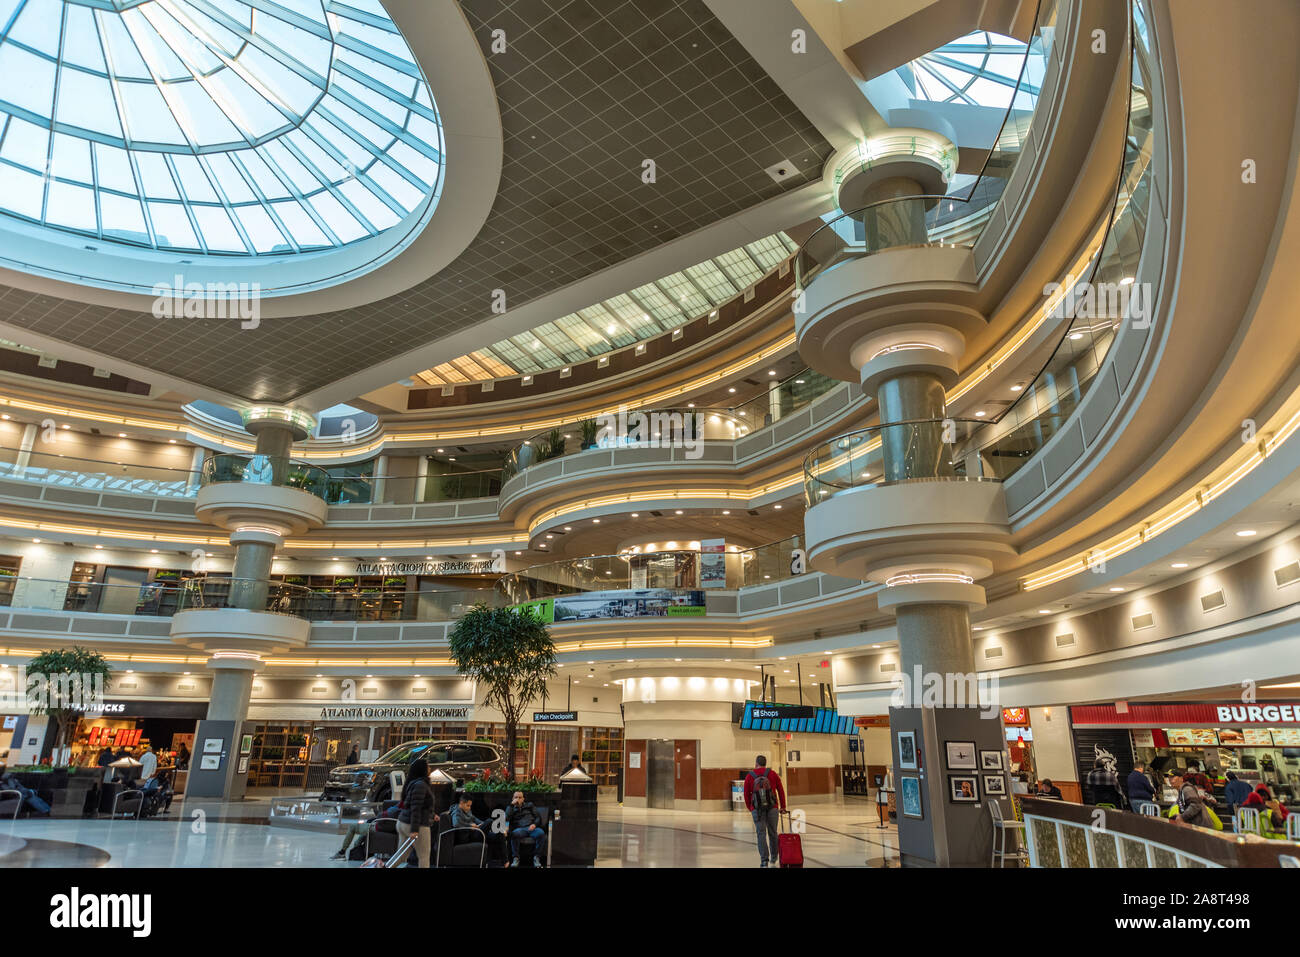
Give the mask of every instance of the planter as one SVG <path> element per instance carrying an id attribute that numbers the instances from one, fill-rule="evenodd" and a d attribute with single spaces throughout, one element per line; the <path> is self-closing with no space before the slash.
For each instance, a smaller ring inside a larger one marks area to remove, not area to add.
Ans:
<path id="1" fill-rule="evenodd" d="M 491 820 L 494 810 L 507 808 L 511 800 L 513 791 L 501 791 L 497 792 L 470 792 L 473 812 L 476 816 L 485 820 Z M 532 802 L 537 809 L 545 815 L 549 826 L 554 814 L 554 810 L 559 804 L 560 795 L 558 791 L 550 792 L 529 792 L 525 791 L 525 800 Z"/>

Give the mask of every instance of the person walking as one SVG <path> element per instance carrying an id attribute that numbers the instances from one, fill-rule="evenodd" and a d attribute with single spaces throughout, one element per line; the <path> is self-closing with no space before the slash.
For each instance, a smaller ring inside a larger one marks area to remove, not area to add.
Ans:
<path id="1" fill-rule="evenodd" d="M 140 759 L 141 765 L 139 772 L 139 779 L 145 782 L 147 782 L 153 778 L 158 765 L 158 757 L 151 746 L 146 745 L 143 753 Z"/>
<path id="2" fill-rule="evenodd" d="M 401 795 L 402 809 L 399 814 L 397 828 L 401 842 L 414 835 L 419 868 L 429 868 L 431 853 L 431 825 L 435 819 L 433 794 L 428 780 L 429 772 L 427 760 L 420 758 L 410 763 L 406 782 Z"/>
<path id="3" fill-rule="evenodd" d="M 766 756 L 758 755 L 755 760 L 755 766 L 746 776 L 744 783 L 744 797 L 746 806 L 752 815 L 756 832 L 761 867 L 768 867 L 769 861 L 779 864 L 778 849 L 778 833 L 779 815 L 787 810 L 786 797 L 779 776 L 766 767 Z"/>

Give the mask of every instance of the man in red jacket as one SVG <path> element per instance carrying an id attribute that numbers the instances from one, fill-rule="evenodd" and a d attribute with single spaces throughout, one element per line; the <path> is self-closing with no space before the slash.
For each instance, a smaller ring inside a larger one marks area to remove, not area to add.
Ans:
<path id="1" fill-rule="evenodd" d="M 751 813 L 755 826 L 761 866 L 767 867 L 770 859 L 778 864 L 778 830 L 779 814 L 786 811 L 786 798 L 779 776 L 767 768 L 765 755 L 758 755 L 755 760 L 755 767 L 746 776 L 744 783 L 744 795 L 746 806 Z"/>

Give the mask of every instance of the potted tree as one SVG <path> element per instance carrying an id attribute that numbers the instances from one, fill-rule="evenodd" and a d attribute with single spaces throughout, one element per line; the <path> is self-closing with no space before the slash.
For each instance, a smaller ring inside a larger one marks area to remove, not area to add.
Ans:
<path id="1" fill-rule="evenodd" d="M 85 805 L 87 793 L 103 777 L 100 769 L 73 769 L 57 765 L 63 749 L 70 747 L 77 722 L 86 711 L 86 706 L 106 691 L 111 683 L 112 672 L 104 656 L 96 651 L 78 646 L 44 651 L 33 657 L 26 666 L 29 710 L 35 715 L 45 715 L 55 726 L 55 735 L 51 763 L 44 770 L 20 773 L 18 778 L 50 804 L 52 816 L 80 816 Z"/>
<path id="2" fill-rule="evenodd" d="M 580 425 L 581 435 L 581 441 L 580 450 L 587 450 L 596 447 L 598 431 L 599 431 L 597 420 L 593 418 L 589 418 L 581 421 Z"/>
<path id="3" fill-rule="evenodd" d="M 495 708 L 501 713 L 505 726 L 507 765 L 502 787 L 513 780 L 518 741 L 517 730 L 522 716 L 529 703 L 543 697 L 547 679 L 555 675 L 555 647 L 546 623 L 527 609 L 491 608 L 480 601 L 458 620 L 449 635 L 450 656 L 459 672 L 485 690 L 484 704 Z"/>

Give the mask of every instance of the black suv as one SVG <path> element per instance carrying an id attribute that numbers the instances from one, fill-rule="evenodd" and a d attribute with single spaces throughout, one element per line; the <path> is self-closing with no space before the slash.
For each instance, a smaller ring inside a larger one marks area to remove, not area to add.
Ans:
<path id="1" fill-rule="evenodd" d="M 406 772 L 412 761 L 422 757 L 428 762 L 430 771 L 441 770 L 460 783 L 487 770 L 492 772 L 505 767 L 505 760 L 500 749 L 490 743 L 464 741 L 419 740 L 405 743 L 389 751 L 374 762 L 336 767 L 328 774 L 321 800 L 353 802 L 380 801 L 401 797 L 391 793 L 390 773 L 394 771 Z"/>

